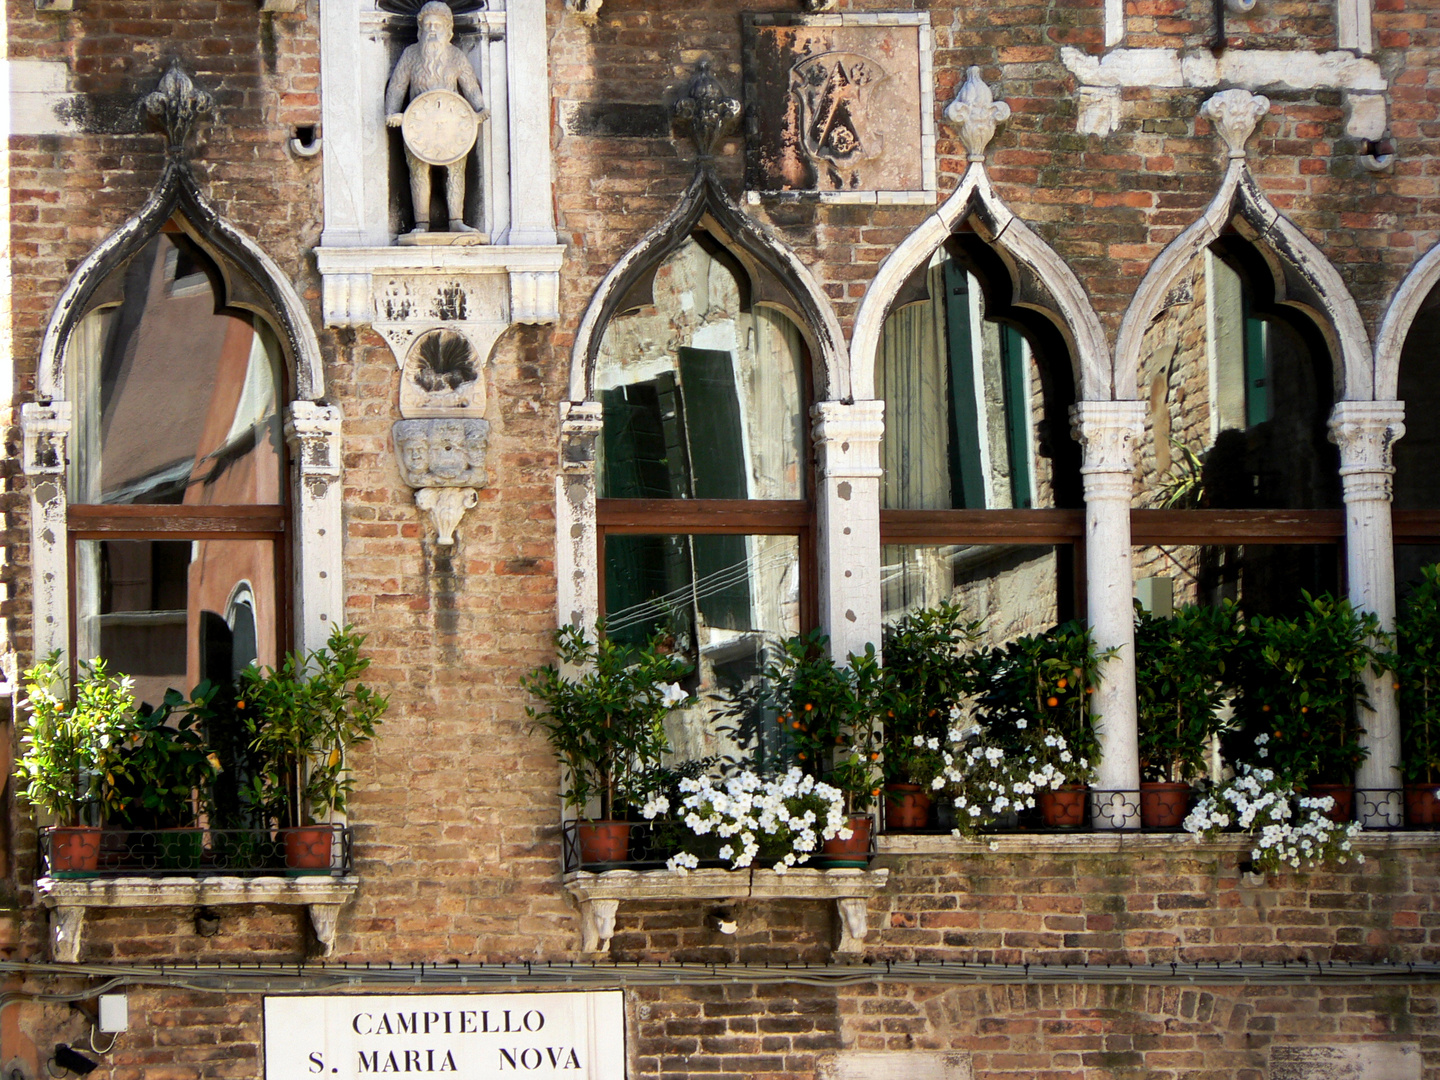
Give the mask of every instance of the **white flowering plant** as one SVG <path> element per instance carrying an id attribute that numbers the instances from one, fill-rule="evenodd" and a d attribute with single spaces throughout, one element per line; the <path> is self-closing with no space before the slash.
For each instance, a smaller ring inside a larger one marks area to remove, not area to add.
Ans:
<path id="1" fill-rule="evenodd" d="M 966 726 L 958 708 L 952 714 L 947 749 L 942 753 L 943 767 L 930 786 L 936 791 L 945 790 L 955 806 L 955 836 L 972 836 L 1008 815 L 1035 808 L 1040 794 L 1073 783 L 1077 776 L 1089 780 L 1091 764 L 1087 756 L 1076 753 L 1062 735 L 1048 732 L 1028 748 L 1008 749 L 988 740 L 988 730 L 977 725 Z"/>
<path id="2" fill-rule="evenodd" d="M 945 767 L 942 755 L 951 721 L 950 715 L 973 691 L 975 678 L 967 654 L 981 635 L 981 622 L 966 619 L 963 607 L 946 601 L 934 607 L 912 611 L 885 628 L 884 645 L 882 741 L 884 781 L 889 784 L 910 783 L 929 788 Z"/>
<path id="3" fill-rule="evenodd" d="M 781 777 L 768 779 L 746 769 L 720 781 L 708 775 L 682 778 L 679 783 L 679 804 L 673 810 L 689 834 L 666 863 L 670 870 L 684 873 L 713 857 L 728 863 L 731 869 L 744 869 L 764 862 L 779 874 L 808 861 L 828 838 L 850 839 L 844 792 L 793 767 Z M 672 812 L 670 796 L 656 793 L 641 809 L 647 820 Z"/>
<path id="4" fill-rule="evenodd" d="M 1364 863 L 1364 855 L 1354 850 L 1353 841 L 1361 830 L 1360 823 L 1339 824 L 1326 815 L 1335 806 L 1332 797 L 1296 797 L 1293 784 L 1287 777 L 1267 768 L 1253 766 L 1242 763 L 1238 773 L 1199 800 L 1184 821 L 1185 830 L 1212 840 L 1224 832 L 1240 831 L 1253 838 L 1251 858 L 1257 869 L 1268 872 L 1287 869 L 1306 870 L 1323 864 Z"/>

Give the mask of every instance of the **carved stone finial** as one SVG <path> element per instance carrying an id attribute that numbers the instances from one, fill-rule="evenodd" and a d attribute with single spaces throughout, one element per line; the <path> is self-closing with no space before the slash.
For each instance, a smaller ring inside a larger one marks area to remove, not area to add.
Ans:
<path id="1" fill-rule="evenodd" d="M 183 154 L 185 145 L 200 115 L 213 111 L 215 104 L 213 95 L 198 89 L 177 60 L 173 62 L 160 81 L 156 90 L 144 96 L 140 104 L 149 115 L 160 117 L 165 129 L 168 154 Z"/>
<path id="2" fill-rule="evenodd" d="M 675 102 L 671 112 L 675 118 L 688 124 L 699 154 L 703 157 L 711 157 L 719 141 L 732 130 L 740 114 L 741 104 L 738 99 L 726 96 L 724 88 L 712 72 L 709 60 L 700 62 L 697 74 L 691 82 L 686 95 Z"/>
<path id="3" fill-rule="evenodd" d="M 968 152 L 968 160 L 974 162 L 983 161 L 986 149 L 993 138 L 998 125 L 1008 120 L 1012 110 L 1004 101 L 996 102 L 990 89 L 981 77 L 979 66 L 970 66 L 968 70 L 966 80 L 944 111 L 945 118 L 960 127 L 960 137 Z"/>
<path id="4" fill-rule="evenodd" d="M 1200 114 L 1211 122 L 1227 145 L 1230 159 L 1242 159 L 1246 157 L 1245 145 L 1261 119 L 1269 111 L 1269 98 L 1237 88 L 1220 92 L 1208 99 L 1201 107 Z"/>

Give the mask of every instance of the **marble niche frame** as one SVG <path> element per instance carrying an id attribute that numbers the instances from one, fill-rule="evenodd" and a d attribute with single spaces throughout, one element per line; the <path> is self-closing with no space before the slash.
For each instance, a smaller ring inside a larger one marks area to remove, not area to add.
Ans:
<path id="1" fill-rule="evenodd" d="M 391 227 L 392 173 L 383 99 L 397 51 L 395 37 L 409 32 L 408 18 L 381 10 L 375 0 L 327 0 L 320 8 L 324 229 L 315 253 L 322 278 L 322 308 L 325 325 L 336 327 L 372 326 L 390 345 L 398 364 L 404 365 L 411 343 L 435 328 L 456 331 L 471 339 L 483 365 L 495 341 L 514 323 L 551 324 L 558 318 L 559 271 L 565 248 L 556 241 L 551 185 L 534 181 L 551 175 L 549 95 L 544 0 L 491 0 L 484 10 L 456 17 L 455 43 L 475 61 L 490 114 L 479 135 L 483 211 L 477 226 L 492 237 L 492 244 L 461 246 L 398 246 Z M 476 300 L 462 312 L 443 304 L 394 304 L 396 294 L 453 295 L 457 290 Z"/>

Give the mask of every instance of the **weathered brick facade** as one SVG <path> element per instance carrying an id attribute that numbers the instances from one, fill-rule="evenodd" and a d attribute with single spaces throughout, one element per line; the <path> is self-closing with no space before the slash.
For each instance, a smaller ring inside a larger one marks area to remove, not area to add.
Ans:
<path id="1" fill-rule="evenodd" d="M 555 323 L 511 327 L 487 365 L 490 479 L 451 547 L 438 546 L 400 478 L 391 441 L 401 377 L 389 346 L 373 329 L 326 327 L 316 260 L 325 211 L 319 159 L 291 152 L 297 129 L 320 125 L 320 5 L 353 0 L 304 0 L 293 14 L 257 10 L 256 0 L 74 0 L 73 11 L 37 11 L 35 0 L 8 0 L 8 60 L 46 63 L 67 76 L 64 110 L 47 133 L 12 132 L 8 150 L 10 399 L 3 403 L 6 619 L 21 669 L 34 660 L 29 487 L 20 466 L 19 407 L 36 399 L 36 363 L 58 296 L 81 261 L 142 205 L 164 166 L 164 144 L 134 104 L 176 59 L 217 104 L 191 145 L 198 182 L 220 214 L 267 251 L 307 303 L 325 361 L 324 401 L 342 410 L 344 618 L 367 636 L 368 681 L 391 696 L 380 737 L 353 758 L 356 895 L 340 913 L 333 965 L 581 963 L 579 988 L 625 984 L 636 964 L 674 968 L 672 986 L 635 982 L 625 992 L 630 1076 L 814 1078 L 859 1050 L 951 1055 L 954 1077 L 1259 1079 L 1356 1075 L 1291 1064 L 1291 1050 L 1384 1044 L 1404 1053 L 1403 1077 L 1440 1078 L 1440 867 L 1434 833 L 1393 833 L 1363 841 L 1364 866 L 1258 879 L 1242 872 L 1240 844 L 1201 845 L 1184 836 L 1004 838 L 987 847 L 940 836 L 882 839 L 876 865 L 891 871 L 855 965 L 837 964 L 835 905 L 805 898 L 725 902 L 737 932 L 719 934 L 704 900 L 622 901 L 606 960 L 581 953 L 578 910 L 563 887 L 555 759 L 526 716 L 520 676 L 554 656 L 557 427 L 578 327 L 606 273 L 674 206 L 695 173 L 695 148 L 673 131 L 596 135 L 567 128 L 569 103 L 659 105 L 679 96 L 702 58 L 732 94 L 742 85 L 742 14 L 798 10 L 794 0 L 606 0 L 593 24 L 546 0 L 553 176 L 555 223 L 565 250 Z M 843 12 L 923 11 L 933 26 L 936 112 L 950 102 L 972 64 L 1013 110 L 986 161 L 997 194 L 1075 273 L 1111 341 L 1154 259 L 1208 206 L 1226 169 L 1222 146 L 1199 109 L 1217 85 L 1124 86 L 1113 134 L 1077 134 L 1079 82 L 1061 49 L 1101 55 L 1106 39 L 1104 4 L 840 0 Z M 79 969 L 57 969 L 34 883 L 40 868 L 36 823 L 9 784 L 0 831 L 0 1072 L 36 1080 L 57 1041 L 88 1051 L 89 1020 L 58 997 L 100 985 L 108 968 L 146 968 L 129 989 L 129 1029 L 101 1059 L 97 1080 L 263 1077 L 261 989 L 191 990 L 182 970 L 226 964 L 273 967 L 277 990 L 294 989 L 315 941 L 303 908 L 257 905 L 217 907 L 218 932 L 200 934 L 196 908 L 98 908 L 87 915 Z M 1248 158 L 1260 190 L 1334 265 L 1375 339 L 1398 286 L 1440 238 L 1440 5 L 1430 0 L 1375 0 L 1373 17 L 1396 162 L 1382 172 L 1363 167 L 1364 141 L 1348 135 L 1342 89 L 1254 81 L 1270 100 Z M 743 129 L 720 144 L 715 168 L 732 196 L 813 272 L 848 335 L 878 265 L 934 211 L 934 205 L 833 204 L 805 198 L 742 200 Z M 1261 0 L 1250 15 L 1229 15 L 1227 56 L 1260 49 L 1331 54 L 1339 47 L 1333 6 Z M 1211 53 L 1214 11 L 1208 0 L 1142 0 L 1125 5 L 1125 47 Z M 968 164 L 953 124 L 937 123 L 939 202 L 955 188 Z M 782 981 L 784 966 L 819 968 L 811 982 Z M 513 990 L 510 971 L 470 985 Z M 19 734 L 2 723 L 8 764 Z M 1342 964 L 1393 965 L 1347 976 Z"/>

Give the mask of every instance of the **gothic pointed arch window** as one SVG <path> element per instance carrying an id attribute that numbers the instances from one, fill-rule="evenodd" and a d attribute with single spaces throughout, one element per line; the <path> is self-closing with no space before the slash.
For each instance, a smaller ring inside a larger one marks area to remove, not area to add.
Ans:
<path id="1" fill-rule="evenodd" d="M 1232 228 L 1201 252 L 1179 276 L 1163 309 L 1146 331 L 1138 383 L 1147 408 L 1133 503 L 1132 532 L 1137 593 L 1148 607 L 1168 612 L 1172 605 L 1236 601 L 1249 613 L 1289 613 L 1301 600 L 1301 591 L 1337 593 L 1340 587 L 1340 542 L 1344 535 L 1337 450 L 1327 438 L 1327 424 L 1336 395 L 1331 349 L 1319 322 L 1300 307 L 1277 300 L 1276 267 L 1255 244 Z"/>
<path id="2" fill-rule="evenodd" d="M 176 218 L 101 280 L 68 341 L 64 358 L 65 390 L 73 422 L 66 475 L 72 658 L 104 657 L 113 669 L 135 677 L 137 697 L 156 704 L 170 686 L 187 691 L 205 678 L 226 683 L 249 662 L 273 664 L 288 645 L 287 466 L 280 403 L 288 399 L 283 351 L 270 316 L 227 304 L 223 267 Z"/>
<path id="3" fill-rule="evenodd" d="M 876 395 L 885 402 L 885 431 L 882 447 L 882 609 L 885 622 L 943 601 L 958 603 L 974 619 L 985 619 L 985 632 L 998 642 L 1078 615 L 1083 604 L 1082 572 L 1076 546 L 1083 529 L 1078 447 L 1070 435 L 1068 414 L 1077 394 L 1067 341 L 1047 316 L 1012 303 L 1012 277 L 999 254 L 965 223 L 901 287 L 884 322 L 875 363 Z"/>
<path id="4" fill-rule="evenodd" d="M 1440 426 L 1429 420 L 1440 413 L 1440 286 L 1436 287 L 1423 299 L 1406 333 L 1398 364 L 1397 398 L 1404 403 L 1406 421 L 1404 437 L 1394 444 L 1394 487 L 1393 491 L 1394 569 L 1397 592 L 1402 599 L 1422 581 L 1421 568 L 1440 562 Z"/>
<path id="5" fill-rule="evenodd" d="M 594 397 L 601 403 L 603 420 L 596 462 L 602 611 L 608 636 L 636 644 L 656 636 L 693 663 L 690 685 L 698 703 L 672 720 L 671 740 L 681 758 L 771 751 L 761 715 L 742 709 L 727 732 L 716 715 L 754 689 L 778 641 L 814 625 L 813 486 L 807 422 L 810 393 L 810 351 L 777 279 L 734 252 L 702 224 L 669 249 L 629 292 L 604 327 L 594 366 Z"/>

